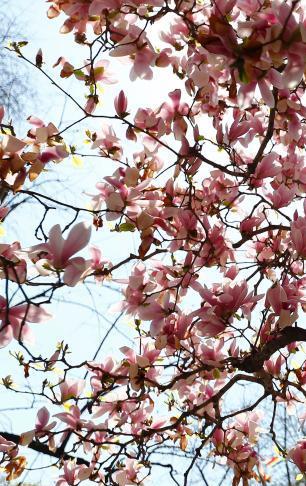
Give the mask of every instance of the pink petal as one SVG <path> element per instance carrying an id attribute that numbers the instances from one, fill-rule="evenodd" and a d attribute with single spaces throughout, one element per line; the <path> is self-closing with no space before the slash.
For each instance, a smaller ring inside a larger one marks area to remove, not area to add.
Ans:
<path id="1" fill-rule="evenodd" d="M 71 414 L 62 412 L 64 413 L 55 414 L 54 417 L 58 418 L 60 420 L 65 423 L 72 428 L 75 428 L 76 424 L 76 420 L 75 419 Z"/>
<path id="2" fill-rule="evenodd" d="M 91 227 L 86 223 L 82 222 L 75 225 L 70 231 L 67 239 L 64 244 L 62 252 L 62 261 L 66 261 L 73 255 L 78 252 L 85 247 L 86 247 L 90 240 L 91 234 Z"/>
<path id="3" fill-rule="evenodd" d="M 0 329 L 0 348 L 2 348 L 6 346 L 12 341 L 13 337 L 13 331 L 11 326 L 9 324 L 2 329 Z"/>
<path id="4" fill-rule="evenodd" d="M 48 423 L 50 416 L 50 414 L 46 407 L 43 407 L 38 411 L 36 421 L 35 427 L 36 425 L 36 430 L 42 430 Z"/>
<path id="5" fill-rule="evenodd" d="M 49 234 L 49 246 L 52 253 L 55 261 L 54 264 L 60 263 L 62 260 L 62 254 L 64 246 L 64 240 L 62 236 L 62 232 L 59 224 L 56 224 L 50 229 Z"/>
<path id="6" fill-rule="evenodd" d="M 63 279 L 65 284 L 72 287 L 76 285 L 87 268 L 86 261 L 84 258 L 80 257 L 77 257 L 70 259 L 68 264 L 65 270 Z"/>
<path id="7" fill-rule="evenodd" d="M 101 260 L 102 253 L 100 249 L 98 247 L 92 246 L 90 249 L 91 256 L 92 262 L 92 266 L 94 267 L 98 266 Z"/>
<path id="8" fill-rule="evenodd" d="M 18 152 L 24 148 L 27 144 L 26 143 L 11 135 L 4 135 L 3 138 L 2 143 L 2 147 L 5 152 L 9 152 L 13 153 Z"/>
<path id="9" fill-rule="evenodd" d="M 44 122 L 39 118 L 34 116 L 31 116 L 27 118 L 28 122 L 34 126 L 39 128 L 44 126 Z"/>
<path id="10" fill-rule="evenodd" d="M 35 430 L 32 430 L 21 434 L 19 444 L 23 446 L 26 446 L 30 444 L 33 440 L 35 436 Z"/>
<path id="11" fill-rule="evenodd" d="M 268 82 L 264 79 L 263 79 L 258 82 L 258 85 L 263 99 L 266 104 L 271 108 L 273 108 L 275 104 L 274 95 L 273 97 L 272 91 Z"/>
<path id="12" fill-rule="evenodd" d="M 29 306 L 26 304 L 14 307 L 12 307 L 10 311 L 10 315 L 13 315 L 17 319 L 21 320 L 25 319 L 25 321 L 29 322 L 38 323 L 52 318 L 52 315 L 49 313 L 42 307 L 34 305 L 33 304 Z"/>

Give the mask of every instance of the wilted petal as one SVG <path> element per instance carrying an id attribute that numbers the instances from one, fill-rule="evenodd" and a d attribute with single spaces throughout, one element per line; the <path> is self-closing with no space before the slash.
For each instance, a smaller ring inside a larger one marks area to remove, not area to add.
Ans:
<path id="1" fill-rule="evenodd" d="M 9 152 L 14 153 L 19 151 L 23 149 L 27 144 L 21 140 L 11 135 L 4 135 L 3 138 L 2 143 L 2 147 L 5 152 Z"/>

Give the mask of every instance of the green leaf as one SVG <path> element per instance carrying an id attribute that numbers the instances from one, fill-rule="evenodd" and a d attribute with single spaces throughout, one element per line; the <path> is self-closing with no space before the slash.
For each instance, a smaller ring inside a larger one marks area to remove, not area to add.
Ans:
<path id="1" fill-rule="evenodd" d="M 136 228 L 135 228 L 134 224 L 127 222 L 120 224 L 118 228 L 119 230 L 119 232 L 131 232 L 135 231 Z"/>
<path id="2" fill-rule="evenodd" d="M 105 68 L 101 66 L 94 69 L 94 76 L 97 77 L 101 75 L 103 75 Z"/>
<path id="3" fill-rule="evenodd" d="M 83 71 L 79 69 L 75 70 L 73 72 L 76 78 L 79 79 L 84 79 L 85 77 L 85 75 Z"/>
<path id="4" fill-rule="evenodd" d="M 27 45 L 28 43 L 28 41 L 19 41 L 21 42 L 17 42 L 17 47 L 20 48 L 21 48 Z"/>

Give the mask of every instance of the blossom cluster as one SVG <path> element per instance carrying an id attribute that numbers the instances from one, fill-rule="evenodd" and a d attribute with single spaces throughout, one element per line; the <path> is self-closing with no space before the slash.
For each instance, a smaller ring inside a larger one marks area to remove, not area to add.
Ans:
<path id="1" fill-rule="evenodd" d="M 46 211 L 47 200 L 74 213 L 67 227 L 56 224 L 48 228 L 44 240 L 27 247 L 18 241 L 0 244 L 0 278 L 8 284 L 0 299 L 0 347 L 7 347 L 14 338 L 28 353 L 28 358 L 16 356 L 25 373 L 61 373 L 53 383 L 46 378 L 37 394 L 61 411 L 53 413 L 45 405 L 38 411 L 34 428 L 21 434 L 20 446 L 47 445 L 63 468 L 56 485 L 73 486 L 88 480 L 102 484 L 143 485 L 151 474 L 154 454 L 159 446 L 176 447 L 198 459 L 204 446 L 218 464 L 227 464 L 232 470 L 233 486 L 268 480 L 267 465 L 258 446 L 265 431 L 265 417 L 257 408 L 269 398 L 274 408 L 270 431 L 272 440 L 284 456 L 306 474 L 305 439 L 280 449 L 272 423 L 280 407 L 300 411 L 306 396 L 306 360 L 294 365 L 293 354 L 303 353 L 299 343 L 306 340 L 303 318 L 306 307 L 306 183 L 305 126 L 306 9 L 298 0 L 230 0 L 165 2 L 161 0 L 86 0 L 49 0 L 48 18 L 65 15 L 61 33 L 74 33 L 76 43 L 89 48 L 89 57 L 80 69 L 61 56 L 54 67 L 59 69 L 64 87 L 67 77 L 88 89 L 85 104 L 74 103 L 90 126 L 85 133 L 93 155 L 107 159 L 113 168 L 88 194 L 88 207 L 81 208 L 32 191 L 27 188 L 53 162 L 58 163 L 74 153 L 53 123 L 46 124 L 32 115 L 28 120 L 31 126 L 25 138 L 17 137 L 11 124 L 3 124 L 5 113 L 1 110 L 0 177 L 5 190 L 34 196 Z M 33 340 L 32 324 L 50 320 L 49 305 L 56 290 L 93 281 L 103 285 L 106 280 L 120 286 L 123 296 L 112 309 L 128 316 L 134 324 L 135 346 L 120 347 L 121 357 L 110 356 L 71 365 L 67 347 L 61 342 L 50 357 L 34 356 L 28 350 Z M 121 78 L 112 71 L 113 57 L 130 64 L 130 79 L 151 80 L 160 67 L 173 73 L 178 84 L 155 106 L 135 106 L 126 89 L 117 89 L 112 114 L 105 114 L 99 105 L 101 86 L 115 84 Z M 93 226 L 103 236 L 106 222 L 123 240 L 128 232 L 136 234 L 136 249 L 120 256 L 108 255 L 102 245 L 90 246 Z M 25 466 L 24 457 L 18 455 L 18 446 L 0 436 L 0 451 L 10 479 L 20 476 Z M 245 408 L 227 405 L 242 382 L 263 392 Z M 11 301 L 8 289 L 10 285 L 19 292 L 20 302 Z M 26 291 L 30 285 L 39 287 L 39 295 L 29 297 Z M 10 206 L 0 207 L 1 220 L 10 216 Z M 77 368 L 85 372 L 84 380 L 72 375 Z M 2 383 L 7 389 L 14 390 L 9 376 Z M 41 52 L 36 65 L 44 73 Z M 77 463 L 73 458 L 78 451 L 82 456 Z M 26 58 L 17 45 L 18 56 Z"/>

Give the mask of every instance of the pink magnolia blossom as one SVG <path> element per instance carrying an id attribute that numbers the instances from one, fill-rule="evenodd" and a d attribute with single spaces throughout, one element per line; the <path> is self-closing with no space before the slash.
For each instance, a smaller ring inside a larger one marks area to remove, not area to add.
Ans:
<path id="1" fill-rule="evenodd" d="M 119 0 L 93 0 L 90 5 L 89 8 L 89 15 L 100 15 L 103 11 L 104 9 L 108 9 L 112 10 L 115 9 L 119 9 L 121 5 L 121 1 Z"/>
<path id="2" fill-rule="evenodd" d="M 74 254 L 86 247 L 89 242 L 91 234 L 91 229 L 86 223 L 77 223 L 70 231 L 66 240 L 62 237 L 62 232 L 58 223 L 50 229 L 48 242 L 32 246 L 26 250 L 30 258 L 37 262 L 41 269 L 40 271 L 44 274 L 44 270 L 59 271 L 64 270 L 64 283 L 70 286 L 76 285 L 87 266 L 85 259 L 81 257 L 73 257 Z"/>
<path id="3" fill-rule="evenodd" d="M 115 362 L 113 358 L 110 356 L 104 359 L 102 363 L 97 363 L 93 362 L 88 364 L 88 369 L 94 374 L 91 378 L 90 383 L 95 394 L 102 389 L 104 385 L 104 381 L 107 382 L 108 377 L 112 374 L 116 375 L 117 373 L 118 366 Z"/>
<path id="4" fill-rule="evenodd" d="M 281 368 L 285 361 L 285 359 L 280 353 L 279 356 L 278 356 L 273 359 L 271 358 L 264 363 L 265 370 L 273 376 L 275 377 L 279 377 L 281 373 Z"/>
<path id="5" fill-rule="evenodd" d="M 302 473 L 306 472 L 306 439 L 302 439 L 291 449 L 290 449 L 288 453 L 288 457 L 296 464 Z"/>
<path id="6" fill-rule="evenodd" d="M 257 179 L 263 179 L 273 177 L 278 174 L 281 170 L 281 165 L 279 161 L 278 160 L 278 156 L 279 155 L 274 152 L 272 152 L 267 155 L 263 157 L 261 161 L 258 165 L 255 171 L 254 177 Z"/>
<path id="7" fill-rule="evenodd" d="M 29 134 L 30 136 L 35 138 L 35 142 L 39 144 L 48 142 L 49 138 L 54 136 L 58 134 L 58 130 L 54 125 L 52 122 L 47 125 L 40 119 L 34 116 L 30 116 L 29 118 L 28 116 L 28 122 L 34 127 L 30 130 Z"/>
<path id="8" fill-rule="evenodd" d="M 6 263 L 0 266 L 0 278 L 7 278 L 12 281 L 20 283 L 24 283 L 26 279 L 27 271 L 27 265 L 25 260 L 20 258 L 21 254 L 20 249 L 21 251 L 20 242 L 15 242 L 11 244 L 0 244 L 0 254 L 6 261 Z"/>
<path id="9" fill-rule="evenodd" d="M 154 65 L 157 56 L 150 41 L 146 38 L 146 34 L 143 34 L 138 26 L 131 25 L 128 33 L 114 49 L 110 54 L 112 57 L 131 56 L 132 62 L 133 64 L 130 73 L 130 78 L 133 82 L 137 78 L 149 80 L 153 78 L 153 72 L 151 67 Z"/>
<path id="10" fill-rule="evenodd" d="M 285 281 L 282 286 L 278 283 L 271 287 L 268 291 L 266 295 L 266 306 L 271 305 L 272 308 L 276 316 L 279 316 L 277 323 L 280 329 L 293 324 L 297 320 L 298 316 L 298 312 L 297 311 L 299 302 L 300 303 L 304 304 L 305 300 L 304 292 L 293 284 L 291 284 L 287 281 Z"/>
<path id="11" fill-rule="evenodd" d="M 91 71 L 91 69 L 88 65 L 86 68 L 90 76 L 92 74 L 95 80 L 103 83 L 109 85 L 116 83 L 117 81 L 113 72 L 111 72 L 109 68 L 110 62 L 107 60 L 100 60 L 92 67 L 93 71 Z"/>
<path id="12" fill-rule="evenodd" d="M 58 162 L 62 160 L 67 157 L 69 155 L 66 149 L 63 145 L 58 145 L 56 146 L 47 148 L 42 151 L 38 158 L 43 164 L 47 163 L 51 161 Z"/>
<path id="13" fill-rule="evenodd" d="M 154 336 L 158 335 L 156 342 L 157 347 L 163 347 L 168 346 L 171 348 L 178 348 L 180 344 L 180 341 L 187 339 L 189 334 L 188 333 L 190 327 L 192 323 L 192 316 L 188 316 L 184 314 L 179 314 L 173 313 L 167 317 L 163 320 L 157 321 L 155 316 L 152 322 L 150 329 L 151 335 Z"/>
<path id="14" fill-rule="evenodd" d="M 123 117 L 126 116 L 127 112 L 127 105 L 128 103 L 127 98 L 123 90 L 121 90 L 116 98 L 115 97 L 114 104 L 116 112 L 119 117 Z"/>
<path id="15" fill-rule="evenodd" d="M 82 279 L 89 275 L 94 275 L 96 282 L 102 282 L 107 275 L 108 270 L 105 266 L 111 267 L 111 262 L 107 259 L 102 257 L 102 252 L 97 246 L 92 246 L 88 248 L 91 255 L 90 266 L 89 264 L 87 269 L 81 277 Z"/>
<path id="16" fill-rule="evenodd" d="M 5 110 L 3 105 L 0 105 L 0 123 L 1 123 L 5 115 Z"/>
<path id="17" fill-rule="evenodd" d="M 238 486 L 241 478 L 252 478 L 252 471 L 255 465 L 258 465 L 259 460 L 255 451 L 247 441 L 247 436 L 243 431 L 250 432 L 248 421 L 243 424 L 243 430 L 241 430 L 239 422 L 230 425 L 234 428 L 229 428 L 224 431 L 220 429 L 216 430 L 213 435 L 212 441 L 215 445 L 216 449 L 215 455 L 226 456 L 228 465 L 234 469 L 234 480 L 233 484 Z M 250 426 L 256 430 L 256 422 Z M 236 430 L 236 425 L 238 426 L 238 430 Z"/>
<path id="18" fill-rule="evenodd" d="M 0 319 L 2 322 L 0 329 L 0 347 L 6 347 L 13 339 L 24 341 L 29 343 L 33 342 L 33 334 L 29 326 L 29 323 L 38 323 L 46 321 L 52 317 L 43 307 L 32 304 L 24 304 L 11 307 L 7 307 L 7 300 L 0 296 Z"/>
<path id="19" fill-rule="evenodd" d="M 249 130 L 250 130 L 251 126 L 249 122 L 247 121 L 241 121 L 240 118 L 239 114 L 237 113 L 236 117 L 233 122 L 228 131 L 227 136 L 227 137 L 229 144 L 233 144 L 240 140 L 240 136 L 242 139 Z"/>
<path id="20" fill-rule="evenodd" d="M 11 135 L 4 135 L 1 143 L 1 147 L 4 152 L 15 153 L 22 151 L 22 149 L 26 147 L 27 143 Z"/>
<path id="21" fill-rule="evenodd" d="M 185 42 L 188 37 L 189 33 L 188 28 L 184 20 L 178 17 L 172 17 L 169 27 L 169 31 L 165 31 L 163 30 L 160 34 L 161 39 L 166 43 L 171 45 L 174 47 L 181 45 Z"/>
<path id="22" fill-rule="evenodd" d="M 85 385 L 85 384 L 84 380 L 79 379 L 75 379 L 67 378 L 64 381 L 60 382 L 59 386 L 60 390 L 61 397 L 61 401 L 64 402 L 72 398 L 78 398 L 84 389 Z"/>
<path id="23" fill-rule="evenodd" d="M 49 446 L 54 445 L 54 441 L 52 436 L 51 431 L 56 425 L 56 421 L 49 423 L 50 414 L 46 407 L 42 407 L 42 408 L 38 410 L 36 418 L 35 429 L 24 433 L 21 435 L 20 442 L 21 445 L 25 446 L 29 444 L 33 441 L 35 437 L 38 438 L 42 438 L 46 436 L 50 437 Z"/>
<path id="24" fill-rule="evenodd" d="M 2 206 L 4 207 L 0 207 L 0 220 L 3 221 L 8 214 L 10 210 L 10 208 L 6 206 Z"/>
<path id="25" fill-rule="evenodd" d="M 252 291 L 248 293 L 248 289 L 246 281 L 242 281 L 241 283 L 236 283 L 232 281 L 223 285 L 214 284 L 211 290 L 206 287 L 203 288 L 200 293 L 205 302 L 210 305 L 216 315 L 222 320 L 226 322 L 229 318 L 231 320 L 233 316 L 240 308 L 245 316 L 249 316 L 251 311 L 259 300 L 262 298 L 262 295 L 252 295 Z M 200 315 L 205 314 L 205 312 L 199 311 Z"/>
<path id="26" fill-rule="evenodd" d="M 0 434 L 0 452 L 12 458 L 16 457 L 18 454 L 18 447 L 14 442 L 10 441 L 9 441 L 2 436 Z"/>
<path id="27" fill-rule="evenodd" d="M 73 486 L 78 484 L 82 481 L 87 480 L 91 476 L 93 469 L 84 465 L 77 466 L 71 461 L 64 461 L 64 473 L 61 475 L 56 483 L 56 486 Z"/>
<path id="28" fill-rule="evenodd" d="M 255 229 L 258 229 L 261 225 L 264 220 L 264 216 L 263 214 L 259 214 L 256 216 L 254 216 L 247 218 L 240 223 L 240 231 L 243 233 L 247 233 L 251 232 Z"/>
<path id="29" fill-rule="evenodd" d="M 295 373 L 297 377 L 299 383 L 303 386 L 305 386 L 306 384 L 306 369 L 305 362 L 302 367 L 296 370 L 295 369 Z"/>
<path id="30" fill-rule="evenodd" d="M 72 405 L 69 410 L 68 412 L 62 412 L 54 415 L 54 416 L 67 425 L 68 429 L 75 430 L 86 426 L 86 421 L 82 420 L 81 417 L 81 412 L 77 405 Z"/>
<path id="31" fill-rule="evenodd" d="M 291 236 L 292 246 L 298 256 L 305 258 L 306 256 L 306 217 L 299 216 L 295 215 L 294 219 L 291 224 Z"/>
<path id="32" fill-rule="evenodd" d="M 127 458 L 125 462 L 125 465 L 123 469 L 116 472 L 113 475 L 114 480 L 118 483 L 119 486 L 124 486 L 133 485 L 137 484 L 141 486 L 143 484 L 142 481 L 139 481 L 138 478 L 139 469 L 141 468 L 141 464 L 139 464 L 137 460 Z"/>
<path id="33" fill-rule="evenodd" d="M 189 111 L 189 107 L 187 103 L 181 101 L 181 90 L 177 89 L 169 93 L 170 102 L 163 103 L 159 109 L 158 113 L 164 121 L 167 127 L 167 133 L 170 133 L 172 123 L 173 131 L 174 135 L 177 140 L 181 140 L 182 136 L 184 136 L 187 130 L 187 124 L 183 117 L 187 115 Z"/>
<path id="34" fill-rule="evenodd" d="M 213 365 L 217 367 L 220 363 L 226 356 L 224 349 L 224 339 L 219 339 L 216 344 L 213 340 L 207 340 L 205 344 L 201 343 L 199 350 L 202 361 L 210 365 Z"/>
<path id="35" fill-rule="evenodd" d="M 107 125 L 103 125 L 103 126 L 100 132 L 97 132 L 96 137 L 92 145 L 92 149 L 98 148 L 102 153 L 106 153 L 110 156 L 115 159 L 117 158 L 120 159 L 122 154 L 122 151 L 120 139 L 116 135 L 114 130 L 112 126 Z"/>
<path id="36" fill-rule="evenodd" d="M 87 101 L 84 107 L 84 111 L 88 114 L 92 114 L 94 112 L 98 105 L 99 101 L 99 97 L 96 95 L 91 95 L 91 94 L 87 96 Z"/>
<path id="37" fill-rule="evenodd" d="M 160 354 L 160 351 L 148 345 L 145 345 L 142 353 L 137 355 L 131 348 L 125 347 L 121 348 L 121 352 L 123 352 L 126 358 L 125 366 L 129 363 L 129 376 L 131 383 L 132 388 L 137 391 L 146 383 L 146 379 L 149 380 L 155 381 L 159 373 L 154 366 L 154 365 Z"/>
<path id="38" fill-rule="evenodd" d="M 267 193 L 266 195 L 267 197 L 271 202 L 274 208 L 278 209 L 289 205 L 292 201 L 296 193 L 294 188 L 288 188 L 285 184 L 281 184 L 278 188 L 271 193 Z"/>
<path id="39" fill-rule="evenodd" d="M 256 412 L 254 411 L 252 412 L 241 413 L 236 416 L 234 422 L 230 425 L 235 428 L 235 430 L 243 432 L 249 441 L 254 444 L 257 440 L 260 430 L 259 423 L 263 418 L 263 412 Z"/>

